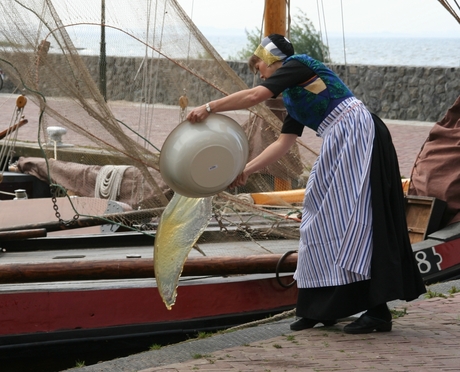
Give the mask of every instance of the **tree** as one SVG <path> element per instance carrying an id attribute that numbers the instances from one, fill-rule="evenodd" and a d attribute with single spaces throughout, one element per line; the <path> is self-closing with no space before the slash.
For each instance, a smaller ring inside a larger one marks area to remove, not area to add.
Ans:
<path id="1" fill-rule="evenodd" d="M 320 34 L 315 29 L 311 21 L 307 17 L 305 13 L 299 10 L 299 14 L 295 17 L 298 23 L 294 23 L 291 27 L 290 35 L 290 39 L 294 47 L 294 50 L 299 54 L 307 54 L 311 57 L 320 61 L 326 62 L 330 62 L 329 54 L 329 50 L 327 46 L 323 44 Z"/>
<path id="2" fill-rule="evenodd" d="M 328 47 L 322 43 L 320 35 L 315 29 L 313 25 L 304 12 L 298 10 L 299 13 L 296 15 L 295 20 L 290 30 L 290 40 L 294 47 L 295 52 L 298 54 L 307 54 L 313 58 L 323 62 L 330 62 Z M 251 56 L 260 43 L 260 39 L 261 31 L 257 27 L 255 31 L 249 31 L 245 30 L 248 39 L 246 47 L 239 51 L 236 58 L 232 58 L 230 59 L 246 60 Z"/>

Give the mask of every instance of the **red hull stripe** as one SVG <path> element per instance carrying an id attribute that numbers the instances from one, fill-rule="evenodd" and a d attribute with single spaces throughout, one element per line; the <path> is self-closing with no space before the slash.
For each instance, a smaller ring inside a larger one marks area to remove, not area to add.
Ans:
<path id="1" fill-rule="evenodd" d="M 60 291 L 52 290 L 36 292 L 5 293 L 0 295 L 0 335 L 7 335 L 40 332 L 50 332 L 60 330 L 89 329 L 114 326 L 185 320 L 271 309 L 287 306 L 295 306 L 298 289 L 294 286 L 287 289 L 281 287 L 274 277 L 258 280 L 195 285 L 179 285 L 177 300 L 171 311 L 166 310 L 156 287 L 133 288 Z M 293 277 L 285 278 L 287 284 Z"/>

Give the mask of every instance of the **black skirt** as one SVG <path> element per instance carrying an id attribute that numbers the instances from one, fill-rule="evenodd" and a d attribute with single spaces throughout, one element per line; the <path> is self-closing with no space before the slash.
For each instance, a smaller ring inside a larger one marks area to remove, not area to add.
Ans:
<path id="1" fill-rule="evenodd" d="M 371 263 L 371 279 L 352 283 L 347 285 L 299 289 L 296 312 L 297 317 L 326 320 L 343 318 L 396 299 L 411 301 L 427 291 L 417 266 L 409 239 L 405 214 L 405 205 L 397 156 L 387 126 L 374 114 L 375 134 L 373 145 L 371 173 L 371 193 L 373 213 L 373 249 Z"/>

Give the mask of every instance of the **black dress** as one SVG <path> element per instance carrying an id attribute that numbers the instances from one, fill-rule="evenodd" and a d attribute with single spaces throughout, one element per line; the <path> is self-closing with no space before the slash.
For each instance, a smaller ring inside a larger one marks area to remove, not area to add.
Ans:
<path id="1" fill-rule="evenodd" d="M 373 249 L 371 263 L 371 279 L 338 286 L 299 289 L 296 313 L 298 317 L 326 320 L 343 318 L 385 303 L 389 301 L 399 299 L 409 301 L 416 299 L 422 294 L 426 292 L 425 286 L 415 260 L 408 235 L 403 194 L 397 156 L 387 126 L 374 114 L 375 134 L 373 145 L 371 175 L 371 192 L 373 213 Z"/>

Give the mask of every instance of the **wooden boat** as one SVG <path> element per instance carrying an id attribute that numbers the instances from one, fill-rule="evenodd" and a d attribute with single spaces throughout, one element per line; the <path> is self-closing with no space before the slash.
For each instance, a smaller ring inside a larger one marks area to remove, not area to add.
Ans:
<path id="1" fill-rule="evenodd" d="M 152 257 L 153 249 L 152 241 L 137 233 L 102 235 L 98 237 L 76 236 L 72 238 L 39 238 L 16 245 L 12 244 L 4 245 L 7 252 L 1 254 L 0 266 L 2 274 L 0 280 L 0 354 L 13 355 L 24 351 L 35 352 L 54 345 L 84 348 L 88 341 L 138 340 L 153 339 L 158 343 L 165 342 L 170 335 L 182 336 L 220 329 L 259 319 L 292 309 L 295 303 L 297 290 L 295 286 L 289 286 L 296 260 L 295 255 L 284 258 L 278 270 L 292 272 L 275 274 L 282 255 L 250 255 L 243 249 L 236 250 L 233 257 L 222 257 L 220 243 L 216 247 L 219 256 L 212 257 L 212 247 L 205 248 L 211 255 L 203 258 L 193 251 L 187 262 L 179 285 L 177 302 L 171 310 L 167 310 L 158 292 L 154 278 Z M 279 251 L 293 248 L 290 241 L 287 246 L 279 245 Z M 111 248 L 101 248 L 101 240 L 107 240 L 106 244 Z M 49 248 L 53 243 L 66 249 Z M 39 251 L 30 251 L 34 244 L 38 245 Z M 114 239 L 120 246 L 114 248 Z M 41 250 L 44 242 L 47 249 Z"/>
<path id="2" fill-rule="evenodd" d="M 52 209 L 46 212 L 50 199 L 35 199 L 2 201 L 2 231 L 0 235 L 0 354 L 17 355 L 26 350 L 39 353 L 51 345 L 78 344 L 80 349 L 87 346 L 88 341 L 109 340 L 141 340 L 191 334 L 201 331 L 212 331 L 259 319 L 291 309 L 296 305 L 297 288 L 293 284 L 292 274 L 295 268 L 297 241 L 287 239 L 264 242 L 264 249 L 258 250 L 237 236 L 226 242 L 214 240 L 218 226 L 211 224 L 203 234 L 199 243 L 200 251 L 206 252 L 206 257 L 196 250 L 192 251 L 184 267 L 179 285 L 177 303 L 168 311 L 158 293 L 153 268 L 153 237 L 139 232 L 101 232 L 101 224 L 74 229 L 72 235 L 67 231 L 61 231 L 56 222 L 48 222 Z M 28 203 L 31 216 L 38 216 L 41 209 L 41 221 L 24 225 L 22 230 L 15 230 L 16 220 L 10 217 L 12 228 L 4 227 L 18 203 Z M 60 203 L 64 218 L 72 211 L 64 203 Z M 265 254 L 268 246 L 272 253 Z"/>

